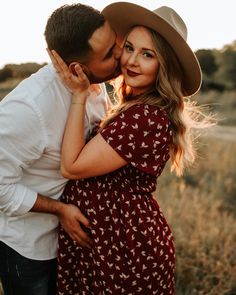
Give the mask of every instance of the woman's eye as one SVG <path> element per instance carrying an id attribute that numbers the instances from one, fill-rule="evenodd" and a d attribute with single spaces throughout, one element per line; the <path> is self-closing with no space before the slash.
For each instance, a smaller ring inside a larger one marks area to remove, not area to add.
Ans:
<path id="1" fill-rule="evenodd" d="M 130 45 L 126 44 L 125 47 L 126 51 L 131 52 L 133 49 Z"/>
<path id="2" fill-rule="evenodd" d="M 144 52 L 143 55 L 148 58 L 153 58 L 153 55 L 148 52 Z"/>

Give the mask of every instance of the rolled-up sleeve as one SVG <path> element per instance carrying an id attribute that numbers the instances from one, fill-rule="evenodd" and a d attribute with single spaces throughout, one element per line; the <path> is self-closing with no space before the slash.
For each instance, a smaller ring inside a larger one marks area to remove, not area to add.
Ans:
<path id="1" fill-rule="evenodd" d="M 27 100 L 12 99 L 8 100 L 7 97 L 0 105 L 0 211 L 9 216 L 15 216 L 24 214 L 30 210 L 35 202 L 38 194 L 30 188 L 24 185 L 22 179 L 24 169 L 25 170 L 32 165 L 32 163 L 41 157 L 46 141 L 46 136 L 41 119 L 36 107 L 31 103 L 27 102 Z"/>

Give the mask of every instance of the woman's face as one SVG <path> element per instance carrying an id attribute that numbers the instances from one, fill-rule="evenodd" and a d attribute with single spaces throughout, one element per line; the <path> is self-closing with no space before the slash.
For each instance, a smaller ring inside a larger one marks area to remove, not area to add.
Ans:
<path id="1" fill-rule="evenodd" d="M 124 46 L 120 61 L 121 65 L 121 70 L 125 80 L 126 84 L 132 88 L 134 95 L 142 93 L 148 89 L 155 84 L 159 67 L 159 63 L 157 58 L 152 40 L 151 34 L 147 28 L 141 26 L 137 26 L 129 33 Z"/>

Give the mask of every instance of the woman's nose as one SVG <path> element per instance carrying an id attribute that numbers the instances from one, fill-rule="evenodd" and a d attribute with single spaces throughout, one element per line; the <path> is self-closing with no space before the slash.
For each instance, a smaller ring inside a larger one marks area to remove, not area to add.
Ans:
<path id="1" fill-rule="evenodd" d="M 139 56 L 137 54 L 133 52 L 134 53 L 131 53 L 128 59 L 128 64 L 133 65 L 137 65 L 138 61 L 137 57 Z"/>

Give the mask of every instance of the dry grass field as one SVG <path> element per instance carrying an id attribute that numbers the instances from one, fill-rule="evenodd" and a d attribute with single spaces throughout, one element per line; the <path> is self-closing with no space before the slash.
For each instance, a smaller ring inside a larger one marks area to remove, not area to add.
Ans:
<path id="1" fill-rule="evenodd" d="M 213 128 L 210 132 L 199 139 L 199 155 L 195 165 L 182 177 L 178 178 L 169 172 L 169 167 L 166 167 L 158 182 L 158 187 L 156 193 L 156 197 L 173 231 L 175 239 L 177 261 L 176 278 L 176 295 L 236 295 L 236 174 L 236 127 L 218 126 L 220 127 Z M 231 125 L 235 125 L 236 116 L 234 116 L 235 108 L 229 107 L 226 111 L 222 113 L 223 120 L 228 118 Z M 234 94 L 225 94 L 223 103 L 229 98 L 235 106 L 235 91 Z M 5 90 L 0 88 L 0 100 L 2 94 L 8 91 L 8 86 L 5 86 Z M 214 93 L 210 93 L 210 100 L 214 101 Z"/>
<path id="2" fill-rule="evenodd" d="M 214 135 L 213 131 L 208 135 L 203 138 L 199 152 L 199 158 L 195 166 L 185 176 L 180 179 L 172 175 L 166 170 L 160 179 L 157 191 L 157 198 L 172 228 L 175 238 L 177 262 L 176 278 L 177 280 L 176 295 L 236 295 L 236 289 L 236 184 L 236 127 L 232 136 L 233 137 L 223 140 Z M 224 127 L 223 134 L 227 134 L 227 127 Z"/>

